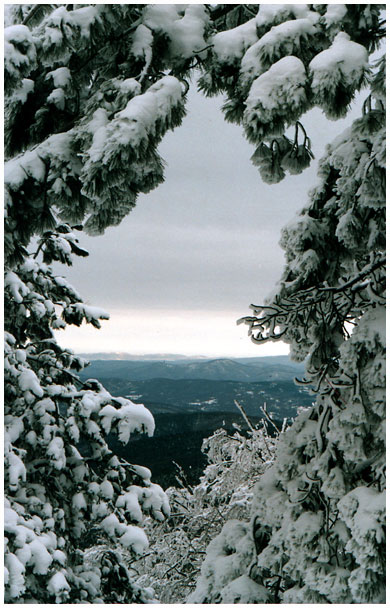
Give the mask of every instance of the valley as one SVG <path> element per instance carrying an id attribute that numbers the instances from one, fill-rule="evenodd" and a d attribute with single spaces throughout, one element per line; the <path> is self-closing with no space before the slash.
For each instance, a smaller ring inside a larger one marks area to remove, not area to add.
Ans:
<path id="1" fill-rule="evenodd" d="M 221 427 L 234 432 L 234 424 L 245 428 L 245 423 L 234 402 L 236 400 L 242 405 L 254 424 L 260 423 L 263 416 L 260 407 L 266 406 L 274 420 L 281 423 L 285 417 L 290 421 L 294 418 L 299 407 L 310 407 L 314 399 L 307 389 L 294 383 L 294 377 L 303 378 L 304 366 L 289 361 L 288 357 L 261 357 L 246 359 L 178 360 L 94 360 L 80 375 L 81 380 L 92 378 L 99 380 L 112 395 L 126 397 L 137 403 L 143 403 L 152 413 L 156 422 L 156 430 L 153 438 L 137 435 L 133 435 L 128 445 L 122 446 L 114 437 L 110 437 L 111 447 L 117 454 L 134 463 L 149 467 L 153 473 L 153 480 L 165 487 L 176 484 L 176 469 L 173 461 L 182 467 L 190 484 L 197 483 L 205 464 L 205 459 L 201 451 L 202 440 Z"/>

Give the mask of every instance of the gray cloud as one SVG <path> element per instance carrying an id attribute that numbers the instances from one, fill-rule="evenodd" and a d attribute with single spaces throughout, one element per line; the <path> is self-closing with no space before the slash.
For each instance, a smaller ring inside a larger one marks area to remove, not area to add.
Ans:
<path id="1" fill-rule="evenodd" d="M 193 91 L 190 96 L 187 115 L 182 126 L 166 136 L 159 149 L 167 164 L 165 183 L 148 195 L 140 197 L 137 206 L 120 226 L 108 229 L 105 235 L 93 238 L 82 236 L 81 242 L 90 252 L 90 258 L 77 260 L 73 268 L 64 272 L 88 302 L 104 307 L 111 312 L 127 310 L 168 310 L 231 311 L 237 316 L 246 315 L 250 302 L 261 303 L 281 275 L 283 267 L 283 253 L 278 245 L 281 229 L 306 202 L 308 189 L 316 182 L 316 162 L 324 150 L 324 143 L 332 140 L 342 130 L 342 121 L 331 123 L 316 109 L 302 119 L 312 139 L 313 148 L 317 158 L 312 167 L 299 176 L 289 177 L 279 184 L 270 186 L 263 183 L 256 169 L 249 161 L 253 148 L 244 138 L 240 128 L 225 122 L 220 111 L 221 99 L 207 99 Z"/>

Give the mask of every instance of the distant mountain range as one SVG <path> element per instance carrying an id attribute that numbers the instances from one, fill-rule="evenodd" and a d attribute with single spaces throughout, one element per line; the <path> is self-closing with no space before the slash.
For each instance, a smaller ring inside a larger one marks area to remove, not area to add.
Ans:
<path id="1" fill-rule="evenodd" d="M 287 356 L 277 357 L 245 358 L 234 359 L 178 360 L 111 360 L 103 359 L 91 360 L 90 364 L 81 374 L 82 378 L 96 378 L 103 381 L 104 378 L 125 378 L 129 381 L 139 381 L 157 379 L 184 380 L 201 380 L 251 382 L 263 382 L 292 380 L 295 376 L 302 377 L 304 373 L 304 365 L 291 362 Z"/>
<path id="2" fill-rule="evenodd" d="M 268 412 L 273 415 L 274 420 L 293 419 L 299 406 L 310 407 L 314 398 L 305 388 L 294 384 L 294 377 L 303 378 L 305 366 L 290 361 L 287 356 L 255 357 L 227 359 L 189 358 L 178 355 L 152 355 L 134 358 L 129 355 L 108 359 L 93 354 L 84 356 L 92 362 L 80 374 L 81 381 L 92 377 L 98 379 L 112 395 L 127 397 L 136 403 L 142 403 L 155 415 L 156 431 L 154 438 L 134 435 L 127 446 L 121 446 L 113 436 L 109 440 L 114 452 L 130 461 L 150 467 L 153 472 L 153 479 L 165 487 L 176 482 L 174 460 L 183 467 L 191 483 L 196 483 L 205 463 L 205 458 L 200 451 L 202 440 L 221 427 L 232 433 L 234 424 L 246 425 L 234 402 L 238 401 L 255 423 L 263 416 L 260 409 L 266 402 Z"/>
<path id="3" fill-rule="evenodd" d="M 126 397 L 135 402 L 145 404 L 153 413 L 212 412 L 236 412 L 235 400 L 239 401 L 250 415 L 260 415 L 260 406 L 266 402 L 270 412 L 280 419 L 295 417 L 298 406 L 310 406 L 313 399 L 305 387 L 299 387 L 294 382 L 294 378 L 302 378 L 304 374 L 304 365 L 293 363 L 286 356 L 256 358 L 167 361 L 95 360 L 80 373 L 80 380 L 94 378 L 101 382 L 112 395 Z"/>
<path id="4" fill-rule="evenodd" d="M 174 361 L 200 359 L 208 359 L 208 357 L 199 355 L 200 356 L 190 356 L 178 354 L 169 354 L 163 353 L 139 355 L 135 355 L 124 352 L 102 352 L 100 353 L 78 353 L 78 355 L 89 360 L 133 360 L 138 361 L 142 360 L 147 361 L 163 360 L 168 361 Z"/>

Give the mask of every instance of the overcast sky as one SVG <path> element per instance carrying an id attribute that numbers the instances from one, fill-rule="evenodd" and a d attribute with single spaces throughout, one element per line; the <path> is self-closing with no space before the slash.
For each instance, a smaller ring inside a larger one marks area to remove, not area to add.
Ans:
<path id="1" fill-rule="evenodd" d="M 254 147 L 246 141 L 241 128 L 225 122 L 220 107 L 223 100 L 219 98 L 208 99 L 197 93 L 194 85 L 188 101 L 188 113 L 181 127 L 167 134 L 159 149 L 167 164 L 165 183 L 149 194 L 140 196 L 136 207 L 120 226 L 107 229 L 103 236 L 90 238 L 82 235 L 79 242 L 90 252 L 89 258 L 78 258 L 71 269 L 60 268 L 60 273 L 68 277 L 87 303 L 104 308 L 112 316 L 99 331 L 91 327 L 71 328 L 58 334 L 60 343 L 78 352 L 127 352 L 133 354 L 168 353 L 216 356 L 259 356 L 288 353 L 288 346 L 281 344 L 254 345 L 248 337 L 246 326 L 236 326 L 237 318 L 249 314 L 249 303 L 260 304 L 275 285 L 283 271 L 283 253 L 278 244 L 281 228 L 292 219 L 307 201 L 307 192 L 316 182 L 316 165 L 326 146 L 344 127 L 343 121 L 331 122 L 323 117 L 319 110 L 312 110 L 302 121 L 309 133 L 316 158 L 311 167 L 298 176 L 288 177 L 278 185 L 263 184 L 257 170 L 249 161 Z"/>

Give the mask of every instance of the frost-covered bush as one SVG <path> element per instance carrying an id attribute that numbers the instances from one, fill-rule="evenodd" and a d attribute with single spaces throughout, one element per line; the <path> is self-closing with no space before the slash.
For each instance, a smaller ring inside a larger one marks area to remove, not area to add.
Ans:
<path id="1" fill-rule="evenodd" d="M 253 558 L 255 545 L 245 521 L 249 516 L 254 484 L 271 464 L 274 456 L 277 439 L 270 436 L 264 427 L 256 428 L 251 425 L 248 433 L 238 429 L 232 434 L 221 428 L 203 442 L 202 451 L 207 455 L 208 463 L 197 485 L 193 487 L 188 484 L 183 472 L 179 469 L 177 479 L 180 487 L 170 487 L 166 492 L 170 502 L 171 514 L 161 526 L 149 519 L 145 529 L 151 541 L 147 557 L 138 559 L 134 566 L 141 575 L 140 581 L 145 585 L 153 587 L 157 596 L 162 603 L 182 603 L 188 594 L 194 587 L 209 543 L 218 535 L 225 524 L 232 534 L 242 534 L 246 538 L 244 555 L 235 555 L 235 572 L 244 572 L 245 564 L 241 561 Z M 230 564 L 231 559 L 225 561 Z"/>

